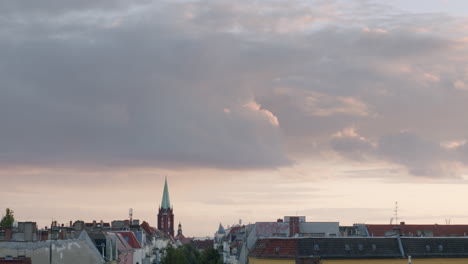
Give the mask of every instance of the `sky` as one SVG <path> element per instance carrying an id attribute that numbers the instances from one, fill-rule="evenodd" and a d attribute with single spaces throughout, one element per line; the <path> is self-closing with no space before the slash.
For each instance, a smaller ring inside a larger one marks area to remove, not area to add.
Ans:
<path id="1" fill-rule="evenodd" d="M 287 215 L 305 215 L 308 221 L 335 221 L 345 225 L 356 223 L 386 224 L 391 221 L 398 200 L 398 219 L 410 223 L 468 223 L 468 213 L 463 210 L 468 180 L 468 124 L 465 114 L 468 110 L 468 2 L 453 0 L 390 1 L 376 0 L 204 0 L 182 1 L 121 0 L 81 1 L 45 0 L 39 4 L 29 1 L 0 1 L 0 16 L 0 209 L 13 208 L 17 221 L 37 221 L 40 227 L 49 226 L 53 218 L 59 222 L 126 219 L 131 207 L 136 218 L 156 226 L 157 209 L 161 202 L 164 180 L 167 176 L 176 223 L 181 222 L 185 236 L 212 236 L 220 222 L 225 226 L 275 220 Z"/>

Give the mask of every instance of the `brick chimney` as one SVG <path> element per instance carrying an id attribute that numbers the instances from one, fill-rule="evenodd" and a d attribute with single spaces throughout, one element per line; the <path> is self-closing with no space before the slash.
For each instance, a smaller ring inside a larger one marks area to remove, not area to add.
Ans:
<path id="1" fill-rule="evenodd" d="M 65 229 L 64 231 L 63 229 L 59 231 L 59 238 L 60 240 L 64 240 L 65 238 Z"/>
<path id="2" fill-rule="evenodd" d="M 13 233 L 12 232 L 12 227 L 5 227 L 5 237 L 6 241 L 10 241 L 12 238 Z"/>
<path id="3" fill-rule="evenodd" d="M 299 217 L 292 217 L 292 215 L 289 219 L 289 228 L 290 232 L 289 236 L 292 237 L 296 234 L 300 233 L 300 230 Z"/>

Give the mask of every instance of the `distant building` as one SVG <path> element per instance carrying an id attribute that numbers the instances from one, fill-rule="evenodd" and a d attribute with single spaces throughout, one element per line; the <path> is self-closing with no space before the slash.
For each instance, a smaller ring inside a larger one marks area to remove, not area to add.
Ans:
<path id="1" fill-rule="evenodd" d="M 396 235 L 408 237 L 463 237 L 468 235 L 468 225 L 442 225 L 436 224 L 432 225 L 416 224 L 407 224 L 404 222 L 400 222 L 400 224 L 394 225 L 382 224 L 384 225 L 372 225 L 370 224 L 366 225 L 368 236 L 377 236 L 381 237 L 386 236 L 396 236 Z"/>
<path id="2" fill-rule="evenodd" d="M 174 236 L 174 218 L 173 209 L 170 203 L 169 193 L 168 188 L 167 182 L 167 178 L 166 178 L 163 192 L 162 201 L 159 209 L 158 216 L 158 230 L 159 230 L 173 238 Z"/>
<path id="3" fill-rule="evenodd" d="M 340 228 L 338 222 L 307 222 L 305 216 L 286 216 L 282 219 L 278 219 L 274 222 L 258 222 L 254 224 L 245 226 L 236 225 L 226 229 L 220 224 L 218 230 L 214 236 L 214 247 L 220 250 L 223 257 L 224 263 L 237 264 L 237 263 L 244 264 L 248 262 L 248 254 L 253 248 L 258 239 L 270 237 L 275 238 L 308 237 L 340 237 Z"/>

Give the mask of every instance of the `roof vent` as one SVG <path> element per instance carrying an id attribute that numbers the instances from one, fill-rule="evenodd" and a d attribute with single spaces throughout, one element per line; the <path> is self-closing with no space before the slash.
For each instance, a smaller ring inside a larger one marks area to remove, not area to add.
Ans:
<path id="1" fill-rule="evenodd" d="M 438 248 L 439 252 L 442 252 L 444 248 L 443 249 L 443 245 L 438 245 Z"/>
<path id="2" fill-rule="evenodd" d="M 345 250 L 348 251 L 350 251 L 350 247 L 347 243 L 345 246 Z"/>
<path id="3" fill-rule="evenodd" d="M 315 244 L 314 247 L 314 251 L 319 251 L 320 249 L 319 245 L 317 244 Z"/>
<path id="4" fill-rule="evenodd" d="M 360 245 L 359 243 L 358 248 L 360 251 L 364 250 L 364 247 L 361 243 Z"/>
<path id="5" fill-rule="evenodd" d="M 431 250 L 431 249 L 430 245 L 427 245 L 425 246 L 426 252 L 430 252 Z"/>
<path id="6" fill-rule="evenodd" d="M 376 251 L 377 248 L 375 244 L 372 244 L 372 250 L 375 251 Z"/>

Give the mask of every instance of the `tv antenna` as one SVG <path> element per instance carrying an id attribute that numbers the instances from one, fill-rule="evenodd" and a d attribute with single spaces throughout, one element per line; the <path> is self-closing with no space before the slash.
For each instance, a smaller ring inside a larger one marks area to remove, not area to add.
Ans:
<path id="1" fill-rule="evenodd" d="M 396 224 L 399 224 L 398 219 L 399 221 L 398 216 L 398 201 L 395 202 L 394 217 Z"/>

